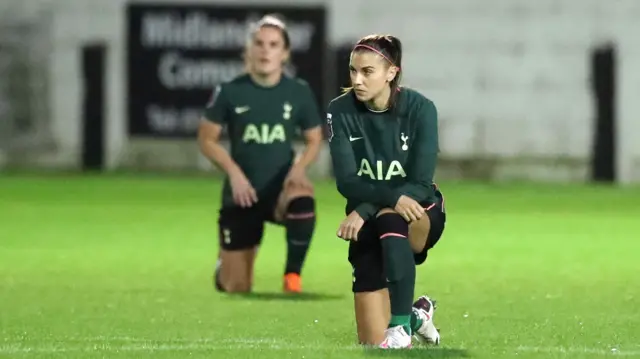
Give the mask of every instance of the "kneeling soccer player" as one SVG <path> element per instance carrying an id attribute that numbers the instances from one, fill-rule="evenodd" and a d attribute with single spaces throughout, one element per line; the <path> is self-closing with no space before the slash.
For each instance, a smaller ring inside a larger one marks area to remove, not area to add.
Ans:
<path id="1" fill-rule="evenodd" d="M 361 39 L 352 50 L 350 61 L 351 87 L 347 92 L 330 103 L 326 119 L 331 131 L 330 148 L 338 190 L 347 201 L 346 211 L 347 217 L 339 226 L 338 237 L 350 240 L 349 260 L 353 268 L 353 286 L 358 337 L 361 343 L 386 348 L 410 348 L 413 336 L 437 344 L 441 338 L 433 323 L 434 305 L 425 295 L 412 304 L 415 288 L 416 266 L 425 262 L 428 252 L 443 234 L 446 219 L 443 197 L 433 180 L 439 147 L 436 105 L 416 91 L 399 86 L 402 51 L 400 41 L 392 36 L 371 35 Z"/>
<path id="2" fill-rule="evenodd" d="M 283 75 L 284 66 L 290 55 L 290 40 L 284 23 L 275 17 L 267 16 L 256 24 L 247 45 L 245 61 L 248 72 L 218 87 L 206 109 L 200 125 L 198 137 L 202 153 L 226 173 L 219 219 L 219 257 L 214 276 L 215 286 L 219 291 L 231 293 L 251 291 L 254 261 L 262 239 L 265 222 L 277 223 L 286 227 L 287 247 L 287 261 L 284 273 L 284 292 L 295 293 L 302 292 L 301 272 L 315 228 L 315 204 L 312 185 L 306 175 L 306 167 L 316 159 L 322 140 L 322 124 L 312 91 L 304 81 Z M 300 130 L 306 140 L 306 149 L 296 162 L 292 142 L 296 130 Z M 218 141 L 223 126 L 227 127 L 231 144 L 230 155 Z"/>

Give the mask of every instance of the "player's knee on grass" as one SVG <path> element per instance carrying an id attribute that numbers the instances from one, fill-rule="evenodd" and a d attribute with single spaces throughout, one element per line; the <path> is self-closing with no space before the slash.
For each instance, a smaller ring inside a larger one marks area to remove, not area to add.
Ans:
<path id="1" fill-rule="evenodd" d="M 225 285 L 225 293 L 233 294 L 237 294 L 248 293 L 251 291 L 251 285 L 248 283 L 244 281 L 231 281 Z"/>
<path id="2" fill-rule="evenodd" d="M 251 291 L 252 287 L 252 278 L 253 262 L 255 253 L 254 249 L 239 251 L 224 251 L 221 255 L 221 264 L 217 275 L 217 279 L 222 290 L 227 293 L 246 293 Z"/>
<path id="3" fill-rule="evenodd" d="M 385 330 L 389 324 L 390 316 L 390 312 L 389 295 L 387 289 L 381 289 L 376 291 L 356 293 L 354 297 L 355 305 L 355 312 L 357 331 L 359 343 L 366 346 L 377 346 L 384 340 L 385 334 Z"/>

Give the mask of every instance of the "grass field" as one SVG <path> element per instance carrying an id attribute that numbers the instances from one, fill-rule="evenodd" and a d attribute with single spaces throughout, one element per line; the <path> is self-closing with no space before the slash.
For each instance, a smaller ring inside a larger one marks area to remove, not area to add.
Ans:
<path id="1" fill-rule="evenodd" d="M 285 245 L 281 228 L 269 227 L 257 264 L 255 295 L 229 298 L 212 290 L 211 273 L 216 253 L 216 217 L 220 183 L 212 179 L 122 175 L 80 177 L 67 175 L 41 177 L 12 175 L 0 178 L 0 358 L 262 358 L 266 359 L 361 358 L 382 356 L 409 358 L 593 358 L 613 356 L 640 357 L 640 190 L 579 186 L 441 184 L 447 197 L 448 222 L 444 237 L 431 254 L 428 263 L 418 269 L 417 293 L 428 293 L 440 302 L 435 321 L 443 336 L 441 347 L 392 352 L 366 351 L 355 345 L 350 266 L 346 260 L 346 243 L 334 237 L 337 225 L 343 216 L 342 202 L 331 183 L 318 183 L 318 228 L 304 274 L 306 294 L 297 300 L 280 294 Z"/>

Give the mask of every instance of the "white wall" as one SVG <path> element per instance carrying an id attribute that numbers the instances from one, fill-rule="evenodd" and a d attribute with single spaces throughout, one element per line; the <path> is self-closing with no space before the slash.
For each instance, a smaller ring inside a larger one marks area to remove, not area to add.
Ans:
<path id="1" fill-rule="evenodd" d="M 441 116 L 443 153 L 453 156 L 488 154 L 502 156 L 567 156 L 587 158 L 591 143 L 590 131 L 593 114 L 588 75 L 589 49 L 601 41 L 612 40 L 620 47 L 619 114 L 621 138 L 620 173 L 626 181 L 640 179 L 640 144 L 634 144 L 634 134 L 639 133 L 640 89 L 640 1 L 636 0 L 397 0 L 391 3 L 387 0 L 325 0 L 331 11 L 329 30 L 332 43 L 348 41 L 371 32 L 393 33 L 404 41 L 404 82 L 422 91 L 437 103 Z M 55 13 L 53 32 L 55 50 L 51 58 L 53 117 L 57 139 L 62 149 L 55 159 L 73 164 L 79 147 L 80 103 L 79 45 L 86 40 L 105 40 L 110 47 L 109 62 L 108 164 L 116 168 L 130 152 L 126 135 L 124 54 L 124 0 L 11 0 L 32 4 L 47 4 Z M 299 0 L 295 3 L 317 3 L 323 0 Z M 255 0 L 244 3 L 270 2 Z M 543 170 L 548 176 L 554 171 Z"/>

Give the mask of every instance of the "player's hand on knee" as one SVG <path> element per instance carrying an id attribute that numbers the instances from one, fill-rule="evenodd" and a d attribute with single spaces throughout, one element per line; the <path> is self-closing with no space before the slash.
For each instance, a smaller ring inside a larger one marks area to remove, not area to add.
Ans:
<path id="1" fill-rule="evenodd" d="M 414 221 L 419 219 L 423 216 L 425 212 L 423 207 L 416 201 L 408 196 L 402 195 L 399 199 L 394 208 L 394 210 L 404 218 L 408 222 Z"/>
<path id="2" fill-rule="evenodd" d="M 352 240 L 357 241 L 357 237 L 359 232 L 362 228 L 365 222 L 363 218 L 355 211 L 353 211 L 341 223 L 337 233 L 338 237 L 347 240 Z"/>
<path id="3" fill-rule="evenodd" d="M 255 190 L 249 181 L 244 174 L 240 171 L 229 175 L 230 182 L 232 190 L 233 197 L 236 204 L 244 208 L 249 207 L 258 202 L 257 194 Z"/>

